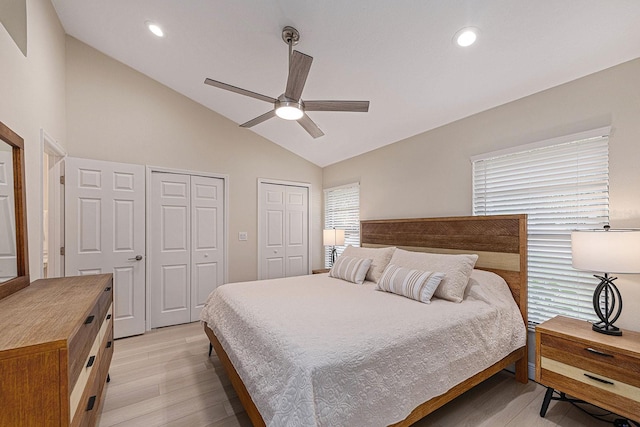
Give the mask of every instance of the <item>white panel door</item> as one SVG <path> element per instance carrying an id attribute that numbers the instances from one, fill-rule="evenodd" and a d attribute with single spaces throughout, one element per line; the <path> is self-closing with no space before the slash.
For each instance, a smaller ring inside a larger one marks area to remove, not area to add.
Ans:
<path id="1" fill-rule="evenodd" d="M 190 176 L 178 174 L 155 172 L 151 174 L 150 223 L 149 249 L 151 257 L 149 284 L 150 284 L 150 324 L 152 328 L 191 322 L 191 291 L 191 266 L 190 255 L 191 249 Z"/>
<path id="2" fill-rule="evenodd" d="M 191 316 L 190 320 L 195 321 L 199 320 L 200 313 L 209 294 L 216 288 L 223 283 L 224 277 L 224 183 L 223 179 L 217 178 L 197 176 L 191 176 Z"/>
<path id="3" fill-rule="evenodd" d="M 285 267 L 285 273 L 286 277 L 304 275 L 308 274 L 308 188 L 304 187 L 286 186 L 285 199 L 285 240 L 286 244 L 285 251 L 286 258 Z"/>
<path id="4" fill-rule="evenodd" d="M 114 273 L 114 334 L 115 338 L 145 333 L 145 166 L 66 157 L 65 162 L 65 272 L 67 276 L 107 273 Z"/>
<path id="5" fill-rule="evenodd" d="M 269 279 L 285 277 L 285 205 L 286 187 L 282 185 L 263 183 L 260 187 L 260 192 L 259 196 L 262 200 L 260 216 L 262 234 L 261 255 L 261 275 L 260 279 Z"/>
<path id="6" fill-rule="evenodd" d="M 7 145 L 0 141 L 0 144 L 5 144 L 0 149 L 8 148 L 10 151 L 0 151 L 0 282 L 4 282 L 17 276 L 17 263 L 15 215 L 14 180 L 12 153 L 10 146 Z"/>
<path id="7" fill-rule="evenodd" d="M 308 188 L 289 185 L 266 183 L 261 183 L 259 187 L 259 195 L 261 199 L 259 205 L 260 211 L 259 215 L 261 235 L 260 252 L 260 279 L 268 279 L 309 274 L 308 245 Z"/>

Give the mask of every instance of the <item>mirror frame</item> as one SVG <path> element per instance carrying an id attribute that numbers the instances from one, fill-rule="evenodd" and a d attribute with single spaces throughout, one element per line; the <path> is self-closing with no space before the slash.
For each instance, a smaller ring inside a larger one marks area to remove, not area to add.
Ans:
<path id="1" fill-rule="evenodd" d="M 0 121 L 0 139 L 8 144 L 12 147 L 13 159 L 15 214 L 16 252 L 17 258 L 17 277 L 4 282 L 0 283 L 0 299 L 4 298 L 21 289 L 27 287 L 30 283 L 28 256 L 27 220 L 26 203 L 25 166 L 24 149 L 24 140 Z"/>

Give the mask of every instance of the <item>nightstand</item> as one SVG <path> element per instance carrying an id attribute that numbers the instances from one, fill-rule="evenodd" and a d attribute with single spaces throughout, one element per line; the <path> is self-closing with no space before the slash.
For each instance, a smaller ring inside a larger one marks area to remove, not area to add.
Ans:
<path id="1" fill-rule="evenodd" d="M 625 330 L 622 336 L 610 336 L 592 331 L 590 322 L 558 316 L 536 327 L 536 381 L 548 387 L 540 413 L 544 418 L 555 388 L 561 395 L 560 401 L 565 397 L 564 393 L 606 409 L 635 421 L 640 421 L 640 333 Z"/>
<path id="2" fill-rule="evenodd" d="M 312 270 L 312 274 L 318 274 L 327 273 L 331 270 L 329 268 L 326 268 L 322 269 L 314 269 Z"/>

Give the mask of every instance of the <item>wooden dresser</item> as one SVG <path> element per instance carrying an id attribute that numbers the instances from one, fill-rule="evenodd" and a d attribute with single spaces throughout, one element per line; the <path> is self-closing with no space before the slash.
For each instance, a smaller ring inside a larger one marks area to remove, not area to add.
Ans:
<path id="1" fill-rule="evenodd" d="M 95 426 L 101 406 L 103 392 L 113 351 L 113 280 L 111 274 L 104 274 L 39 280 L 0 301 L 0 427 L 31 426 Z"/>
<path id="2" fill-rule="evenodd" d="M 625 330 L 622 336 L 610 336 L 593 331 L 589 322 L 558 316 L 536 327 L 536 381 L 548 387 L 540 415 L 544 416 L 554 389 L 591 403 L 633 420 L 640 421 L 640 333 Z"/>

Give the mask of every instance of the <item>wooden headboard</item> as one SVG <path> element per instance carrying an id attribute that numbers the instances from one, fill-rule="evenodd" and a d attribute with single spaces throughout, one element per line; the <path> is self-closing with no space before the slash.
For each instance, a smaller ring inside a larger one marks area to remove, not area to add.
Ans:
<path id="1" fill-rule="evenodd" d="M 369 220 L 361 221 L 361 247 L 376 247 L 395 246 L 406 250 L 437 253 L 476 253 L 479 257 L 475 268 L 491 271 L 503 277 L 508 284 L 515 300 L 519 307 L 525 323 L 527 325 L 527 216 L 523 215 L 503 215 L 408 219 Z"/>

